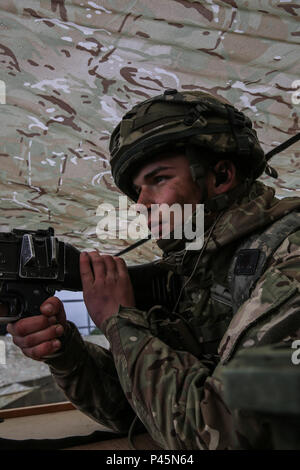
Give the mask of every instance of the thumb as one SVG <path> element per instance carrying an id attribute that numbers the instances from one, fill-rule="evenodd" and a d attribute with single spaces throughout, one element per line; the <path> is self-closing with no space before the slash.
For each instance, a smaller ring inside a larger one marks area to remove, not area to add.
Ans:
<path id="1" fill-rule="evenodd" d="M 66 323 L 66 317 L 65 310 L 63 304 L 59 298 L 55 297 L 50 297 L 44 301 L 40 308 L 41 313 L 46 316 L 49 317 L 56 317 L 58 323 L 65 325 Z"/>

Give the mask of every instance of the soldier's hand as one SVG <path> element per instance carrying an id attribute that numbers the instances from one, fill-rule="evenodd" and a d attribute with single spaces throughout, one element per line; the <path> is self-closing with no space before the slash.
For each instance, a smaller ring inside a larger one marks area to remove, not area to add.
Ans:
<path id="1" fill-rule="evenodd" d="M 86 306 L 89 313 L 94 322 L 100 329 L 103 322 L 112 315 L 117 313 L 120 305 L 127 307 L 131 307 L 135 306 L 135 300 L 131 282 L 126 265 L 123 259 L 106 255 L 101 255 L 97 252 L 86 253 L 82 252 L 80 258 L 80 270 L 83 289 L 83 295 Z"/>
<path id="2" fill-rule="evenodd" d="M 62 302 L 56 297 L 51 297 L 44 302 L 40 308 L 42 314 L 21 319 L 14 323 L 8 324 L 7 331 L 12 335 L 13 341 L 16 345 L 20 347 L 22 351 L 27 357 L 40 361 L 44 358 L 57 352 L 61 347 L 61 342 L 59 339 L 63 334 L 67 324 L 65 311 Z"/>

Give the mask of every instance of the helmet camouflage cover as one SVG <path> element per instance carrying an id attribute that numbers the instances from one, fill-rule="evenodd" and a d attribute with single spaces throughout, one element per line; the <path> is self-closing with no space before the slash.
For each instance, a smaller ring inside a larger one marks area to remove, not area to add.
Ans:
<path id="1" fill-rule="evenodd" d="M 110 141 L 111 165 L 114 181 L 121 191 L 136 201 L 137 195 L 132 184 L 132 179 L 134 174 L 142 164 L 155 155 L 167 150 L 171 151 L 183 146 L 196 149 L 196 159 L 212 163 L 222 157 L 233 160 L 244 174 L 254 180 L 262 174 L 266 166 L 266 159 L 250 119 L 224 100 L 200 91 L 179 92 L 172 89 L 164 91 L 164 94 L 153 97 L 136 105 L 126 114 L 113 132 Z"/>

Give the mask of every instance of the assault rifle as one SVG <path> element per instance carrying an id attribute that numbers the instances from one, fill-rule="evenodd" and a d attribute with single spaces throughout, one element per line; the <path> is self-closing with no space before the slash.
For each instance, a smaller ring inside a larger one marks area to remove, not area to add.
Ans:
<path id="1" fill-rule="evenodd" d="M 46 230 L 29 231 L 17 229 L 7 232 L 0 233 L 0 302 L 8 305 L 8 315 L 0 317 L 0 324 L 5 324 L 9 322 L 14 322 L 22 318 L 40 314 L 40 305 L 48 298 L 60 290 L 81 291 L 82 287 L 80 275 L 79 262 L 80 251 L 73 246 L 58 239 L 54 233 L 54 229 L 50 227 Z M 177 289 L 175 285 L 178 281 L 175 277 L 166 290 L 168 272 L 160 269 L 155 262 L 134 266 L 130 266 L 128 270 L 134 289 L 137 307 L 149 308 L 156 303 L 163 305 L 169 308 L 175 303 Z M 128 248 L 118 254 L 124 254 Z M 134 245 L 141 244 L 141 240 Z"/>

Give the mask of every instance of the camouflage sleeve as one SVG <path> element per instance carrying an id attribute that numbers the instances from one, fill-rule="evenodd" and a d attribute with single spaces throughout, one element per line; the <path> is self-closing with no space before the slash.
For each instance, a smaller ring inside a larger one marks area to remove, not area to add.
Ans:
<path id="1" fill-rule="evenodd" d="M 213 386 L 210 382 L 210 376 L 211 372 L 207 366 L 188 352 L 176 351 L 159 339 L 151 334 L 146 313 L 133 308 L 127 308 L 121 307 L 117 315 L 110 317 L 104 325 L 106 335 L 112 347 L 112 351 L 122 387 L 128 400 L 154 440 L 165 449 L 223 449 L 228 447 L 228 432 L 230 428 L 231 417 L 221 398 L 216 394 Z M 217 416 L 217 427 L 215 427 L 215 416 Z"/>
<path id="2" fill-rule="evenodd" d="M 221 361 L 215 373 L 211 374 L 205 364 L 187 352 L 176 351 L 151 334 L 146 314 L 138 310 L 121 307 L 119 313 L 105 322 L 105 333 L 110 343 L 120 381 L 127 398 L 152 437 L 166 449 L 223 449 L 232 447 L 234 422 L 223 398 L 222 369 L 240 348 L 253 347 L 257 345 L 274 343 L 299 335 L 299 323 L 300 301 L 299 289 L 300 263 L 300 231 L 286 239 L 274 254 L 271 264 L 258 283 L 249 300 L 244 303 L 234 317 L 220 345 Z"/>
<path id="3" fill-rule="evenodd" d="M 63 351 L 56 354 L 45 361 L 49 366 L 52 375 L 69 400 L 80 410 L 103 425 L 118 432 L 127 432 L 133 420 L 135 415 L 124 395 L 116 371 L 113 358 L 109 350 L 83 340 L 75 325 L 68 321 L 67 333 L 65 337 Z"/>

